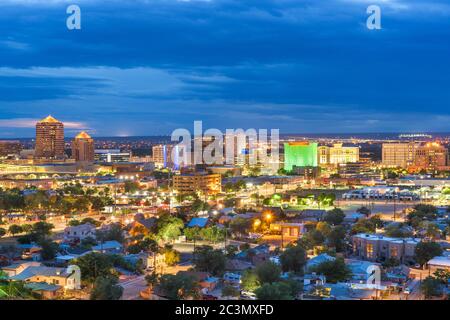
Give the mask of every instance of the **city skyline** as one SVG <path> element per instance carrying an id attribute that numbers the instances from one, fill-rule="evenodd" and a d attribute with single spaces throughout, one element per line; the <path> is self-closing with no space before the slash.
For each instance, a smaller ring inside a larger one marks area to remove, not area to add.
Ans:
<path id="1" fill-rule="evenodd" d="M 9 0 L 1 3 L 0 25 L 5 32 L 0 38 L 0 138 L 33 137 L 35 121 L 50 113 L 65 123 L 66 136 L 74 136 L 82 129 L 97 137 L 170 135 L 175 128 L 191 128 L 194 120 L 202 120 L 207 128 L 278 128 L 283 133 L 437 132 L 450 132 L 447 109 L 450 98 L 447 88 L 450 79 L 449 44 L 443 40 L 450 36 L 450 6 L 444 1 L 367 1 L 363 0 L 303 1 L 248 1 L 244 3 L 232 0 L 190 1 L 78 1 L 82 14 L 82 30 L 68 31 L 65 25 L 67 1 L 59 0 L 50 2 Z M 380 5 L 382 15 L 382 30 L 367 30 L 367 7 L 371 4 Z"/>

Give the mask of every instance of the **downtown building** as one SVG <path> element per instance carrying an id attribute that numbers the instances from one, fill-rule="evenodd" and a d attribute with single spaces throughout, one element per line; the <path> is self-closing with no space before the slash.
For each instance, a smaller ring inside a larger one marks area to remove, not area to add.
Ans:
<path id="1" fill-rule="evenodd" d="M 333 146 L 318 146 L 318 161 L 319 165 L 334 165 L 350 163 L 354 163 L 359 161 L 359 147 L 351 147 L 343 146 L 343 144 L 333 144 Z"/>
<path id="2" fill-rule="evenodd" d="M 361 233 L 353 236 L 352 240 L 353 248 L 353 254 L 359 258 L 366 260 L 382 262 L 391 259 L 395 259 L 401 263 L 414 263 L 415 257 L 415 249 L 420 240 L 415 238 L 394 238 L 376 234 L 365 234 Z"/>
<path id="3" fill-rule="evenodd" d="M 65 144 L 64 141 L 64 127 L 63 123 L 57 120 L 51 116 L 49 116 L 44 119 L 40 121 L 36 124 L 36 133 L 35 158 L 40 159 L 52 160 L 53 159 L 64 159 L 65 154 L 64 149 Z"/>
<path id="4" fill-rule="evenodd" d="M 382 143 L 382 164 L 387 167 L 395 167 L 406 168 L 414 164 L 414 162 L 416 151 L 420 144 L 416 142 L 406 142 L 402 143 Z"/>
<path id="5" fill-rule="evenodd" d="M 173 176 L 173 188 L 177 193 L 184 194 L 201 193 L 204 195 L 213 195 L 217 194 L 221 192 L 221 175 L 219 174 L 199 173 L 187 173 Z"/>
<path id="6" fill-rule="evenodd" d="M 424 170 L 431 169 L 433 170 L 446 169 L 448 165 L 448 149 L 444 146 L 436 142 L 419 143 L 415 142 L 408 142 L 404 143 L 384 143 L 382 146 L 382 165 L 389 167 L 409 168 L 417 170 Z"/>
<path id="7" fill-rule="evenodd" d="M 79 133 L 72 142 L 72 155 L 73 159 L 77 162 L 94 162 L 95 158 L 95 150 L 94 141 L 88 133 L 84 132 Z"/>
<path id="8" fill-rule="evenodd" d="M 420 146 L 415 150 L 414 167 L 420 170 L 423 169 L 429 169 L 434 170 L 445 169 L 448 165 L 448 149 L 444 146 L 436 142 L 430 142 Z"/>

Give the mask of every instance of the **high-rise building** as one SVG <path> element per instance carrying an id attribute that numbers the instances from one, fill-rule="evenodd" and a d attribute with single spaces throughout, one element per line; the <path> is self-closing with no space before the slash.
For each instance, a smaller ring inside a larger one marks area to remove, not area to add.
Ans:
<path id="1" fill-rule="evenodd" d="M 331 147 L 327 146 L 318 146 L 318 153 L 319 157 L 318 160 L 319 164 L 323 165 L 330 164 L 336 164 L 353 163 L 359 161 L 359 147 L 349 147 L 345 146 L 345 147 L 341 144 L 335 144 Z"/>
<path id="2" fill-rule="evenodd" d="M 416 150 L 419 146 L 419 144 L 415 142 L 406 142 L 404 143 L 383 143 L 382 148 L 382 164 L 386 166 L 393 167 L 400 167 L 405 168 L 409 166 L 414 164 L 414 161 Z"/>
<path id="3" fill-rule="evenodd" d="M 57 120 L 50 115 L 44 119 L 40 121 L 36 124 L 36 137 L 35 156 L 36 158 L 55 159 L 59 159 L 64 158 L 64 127 L 63 123 Z"/>
<path id="4" fill-rule="evenodd" d="M 160 144 L 162 145 L 156 145 L 152 147 L 152 151 L 153 161 L 157 167 L 165 168 L 167 167 L 171 167 L 172 161 L 172 152 L 173 146 L 171 145 L 166 145 Z"/>
<path id="5" fill-rule="evenodd" d="M 318 144 L 314 142 L 303 141 L 301 142 L 290 142 L 284 144 L 284 169 L 287 171 L 292 171 L 294 167 L 317 167 L 318 163 Z"/>
<path id="6" fill-rule="evenodd" d="M 83 131 L 76 136 L 72 143 L 72 158 L 77 162 L 94 162 L 94 154 L 95 150 L 94 145 L 94 141 L 89 134 Z"/>
<path id="7" fill-rule="evenodd" d="M 169 144 L 165 145 L 156 145 L 152 147 L 152 157 L 156 167 L 163 168 L 170 168 L 179 169 L 187 165 L 192 162 L 192 154 L 187 152 L 182 145 L 172 145 Z"/>
<path id="8" fill-rule="evenodd" d="M 13 155 L 19 155 L 22 150 L 22 145 L 19 141 L 7 140 L 0 140 L 0 157 L 5 157 Z"/>
<path id="9" fill-rule="evenodd" d="M 440 144 L 436 142 L 429 142 L 418 147 L 415 151 L 414 166 L 421 169 L 437 169 L 442 168 L 447 166 L 448 160 L 448 149 Z"/>

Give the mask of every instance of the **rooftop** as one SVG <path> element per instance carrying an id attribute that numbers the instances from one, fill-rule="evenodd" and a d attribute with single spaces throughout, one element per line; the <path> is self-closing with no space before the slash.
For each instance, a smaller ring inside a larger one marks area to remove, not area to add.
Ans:
<path id="1" fill-rule="evenodd" d="M 91 139 L 91 136 L 87 133 L 84 131 L 80 132 L 75 138 L 76 139 Z"/>
<path id="2" fill-rule="evenodd" d="M 39 121 L 38 123 L 60 123 L 60 121 L 59 121 L 50 115 L 45 118 Z"/>

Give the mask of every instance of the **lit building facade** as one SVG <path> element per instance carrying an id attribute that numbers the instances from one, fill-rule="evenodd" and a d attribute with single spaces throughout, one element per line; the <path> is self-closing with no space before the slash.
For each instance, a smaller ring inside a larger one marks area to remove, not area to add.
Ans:
<path id="1" fill-rule="evenodd" d="M 162 145 L 156 145 L 152 147 L 152 151 L 153 161 L 157 167 L 163 168 L 170 167 L 172 162 L 172 152 L 173 146 L 171 145 L 166 145 L 160 144 Z"/>
<path id="2" fill-rule="evenodd" d="M 186 174 L 176 175 L 173 178 L 173 189 L 179 193 L 184 194 L 195 193 L 200 192 L 206 195 L 213 195 L 221 192 L 221 175 L 219 174 L 194 173 L 190 174 Z"/>
<path id="3" fill-rule="evenodd" d="M 448 149 L 440 144 L 436 142 L 429 142 L 418 147 L 415 151 L 414 166 L 418 168 L 425 169 L 437 169 L 446 167 L 448 162 Z"/>
<path id="4" fill-rule="evenodd" d="M 365 260 L 374 261 L 385 261 L 389 259 L 395 259 L 403 263 L 411 263 L 415 261 L 415 249 L 418 243 L 420 243 L 420 239 L 410 238 L 392 238 L 376 234 L 358 234 L 353 236 L 352 240 L 353 248 L 353 252 L 356 256 Z"/>
<path id="5" fill-rule="evenodd" d="M 318 167 L 318 144 L 314 142 L 303 141 L 301 142 L 290 142 L 284 144 L 284 169 L 287 171 L 292 171 L 294 167 Z"/>
<path id="6" fill-rule="evenodd" d="M 40 121 L 36 124 L 36 137 L 35 156 L 36 158 L 53 159 L 60 159 L 64 158 L 64 127 L 63 123 L 57 120 L 51 116 L 49 116 L 44 119 Z"/>
<path id="7" fill-rule="evenodd" d="M 414 160 L 416 152 L 416 150 L 419 146 L 419 144 L 415 142 L 408 142 L 404 143 L 383 143 L 382 148 L 382 164 L 386 166 L 393 167 L 398 167 L 405 168 L 409 166 L 414 164 Z"/>
<path id="8" fill-rule="evenodd" d="M 118 149 L 99 149 L 94 151 L 94 157 L 96 162 L 110 163 L 125 162 L 129 162 L 131 157 L 131 153 L 129 152 L 122 152 Z"/>
<path id="9" fill-rule="evenodd" d="M 93 162 L 95 158 L 94 154 L 95 152 L 94 141 L 87 133 L 83 131 L 76 136 L 72 143 L 72 156 L 76 162 Z"/>
<path id="10" fill-rule="evenodd" d="M 359 147 L 345 147 L 341 144 L 335 144 L 331 147 L 327 146 L 318 146 L 318 163 L 321 165 L 335 164 L 352 163 L 359 161 Z"/>

